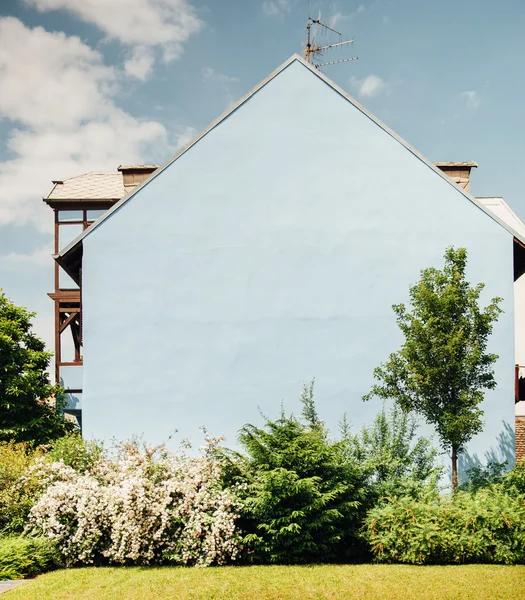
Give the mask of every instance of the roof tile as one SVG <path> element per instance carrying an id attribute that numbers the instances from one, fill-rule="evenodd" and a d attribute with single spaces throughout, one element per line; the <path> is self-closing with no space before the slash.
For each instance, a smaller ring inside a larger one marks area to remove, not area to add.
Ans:
<path id="1" fill-rule="evenodd" d="M 125 194 L 125 190 L 123 182 L 123 177 L 121 172 L 91 172 L 85 174 L 73 177 L 62 182 L 55 183 L 54 187 L 48 196 L 48 199 L 121 199 Z"/>

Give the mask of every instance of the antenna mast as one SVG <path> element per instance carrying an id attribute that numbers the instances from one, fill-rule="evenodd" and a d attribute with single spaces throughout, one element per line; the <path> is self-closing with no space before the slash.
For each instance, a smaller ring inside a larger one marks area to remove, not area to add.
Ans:
<path id="1" fill-rule="evenodd" d="M 312 26 L 314 25 L 341 36 L 341 33 L 321 22 L 319 14 L 319 19 L 308 18 L 307 27 L 307 42 L 304 54 L 306 61 L 312 64 L 316 68 L 356 60 L 358 60 L 358 57 L 353 57 L 321 63 L 313 63 L 314 59 L 318 56 L 321 56 L 323 52 L 338 47 L 353 44 L 354 39 L 336 42 L 336 43 L 320 46 L 316 43 L 315 38 L 312 34 Z"/>

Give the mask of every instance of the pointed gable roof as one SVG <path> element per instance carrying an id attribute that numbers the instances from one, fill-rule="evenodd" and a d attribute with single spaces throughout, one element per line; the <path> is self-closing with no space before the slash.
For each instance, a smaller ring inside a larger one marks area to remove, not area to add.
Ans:
<path id="1" fill-rule="evenodd" d="M 357 101 L 325 75 L 297 54 L 294 54 L 232 106 L 187 144 L 183 147 L 170 159 L 130 193 L 112 206 L 105 214 L 54 257 L 74 279 L 79 279 L 75 269 L 80 264 L 82 241 L 120 209 L 155 178 L 159 176 L 179 158 L 209 133 L 294 62 L 300 63 L 314 75 L 320 79 L 394 139 L 419 160 L 454 188 L 468 200 L 525 245 L 525 236 L 515 230 L 511 226 L 485 206 L 479 200 L 457 184 L 441 170 L 438 166 L 427 159 L 365 108 Z"/>

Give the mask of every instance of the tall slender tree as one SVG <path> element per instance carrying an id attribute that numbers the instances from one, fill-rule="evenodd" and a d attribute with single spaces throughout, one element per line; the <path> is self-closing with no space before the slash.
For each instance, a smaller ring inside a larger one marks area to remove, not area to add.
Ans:
<path id="1" fill-rule="evenodd" d="M 471 285 L 466 279 L 467 252 L 465 248 L 455 249 L 451 247 L 445 251 L 444 269 L 427 268 L 421 271 L 421 279 L 410 290 L 410 309 L 401 304 L 393 306 L 399 328 L 404 336 L 404 342 L 400 350 L 390 355 L 388 361 L 375 369 L 374 376 L 377 382 L 363 400 L 376 396 L 385 399 L 392 399 L 406 412 L 414 412 L 422 415 L 427 422 L 435 426 L 442 447 L 451 453 L 453 489 L 458 486 L 457 459 L 473 436 L 481 431 L 483 411 L 480 407 L 485 390 L 496 388 L 493 366 L 499 356 L 487 351 L 488 340 L 501 311 L 501 298 L 493 298 L 483 310 L 478 303 L 484 284 Z"/>
<path id="2" fill-rule="evenodd" d="M 63 435 L 72 429 L 72 425 L 65 421 L 61 413 L 60 388 L 50 384 L 47 370 L 52 354 L 45 351 L 45 344 L 33 333 L 31 321 L 34 315 L 22 307 L 15 306 L 0 289 L 0 441 L 28 442 L 34 444 L 46 443 Z M 59 398 L 50 403 L 48 399 Z"/>

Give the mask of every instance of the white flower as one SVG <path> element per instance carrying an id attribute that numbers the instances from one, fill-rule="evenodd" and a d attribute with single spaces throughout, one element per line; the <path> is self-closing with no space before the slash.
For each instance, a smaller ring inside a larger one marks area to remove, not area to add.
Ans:
<path id="1" fill-rule="evenodd" d="M 222 469 L 215 452 L 222 439 L 207 437 L 203 454 L 196 458 L 169 453 L 164 447 L 140 449 L 136 442 L 123 443 L 116 458 L 102 457 L 89 474 L 80 474 L 62 463 L 38 462 L 33 469 L 42 482 L 43 493 L 30 512 L 30 528 L 57 541 L 68 564 L 91 563 L 104 557 L 111 563 L 131 563 L 146 564 L 167 559 L 177 563 L 204 566 L 226 563 L 235 559 L 239 552 L 240 536 L 236 524 L 241 506 L 238 487 L 223 489 L 221 482 Z"/>

